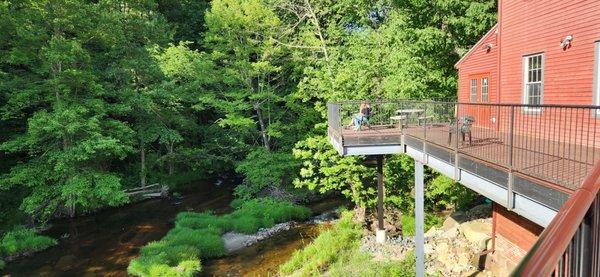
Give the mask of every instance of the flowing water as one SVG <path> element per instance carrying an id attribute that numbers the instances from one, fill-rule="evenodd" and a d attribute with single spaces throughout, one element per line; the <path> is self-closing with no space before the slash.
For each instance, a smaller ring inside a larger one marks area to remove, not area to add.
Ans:
<path id="1" fill-rule="evenodd" d="M 197 187 L 195 191 L 185 194 L 182 200 L 153 199 L 119 208 L 109 209 L 93 215 L 67 220 L 53 222 L 52 227 L 44 234 L 59 239 L 59 245 L 39 253 L 8 263 L 4 274 L 11 276 L 127 276 L 126 271 L 129 261 L 137 256 L 141 247 L 152 241 L 161 239 L 173 226 L 173 219 L 179 211 L 200 211 L 211 210 L 218 214 L 230 211 L 229 203 L 233 198 L 230 186 L 216 186 L 208 184 Z M 317 236 L 321 228 L 316 225 L 300 223 L 291 228 L 256 244 L 219 259 L 202 261 L 204 276 L 266 276 L 276 272 L 278 266 L 289 258 L 295 250 L 303 247 Z M 320 213 L 342 204 L 340 200 L 326 200 L 310 206 L 314 213 Z"/>

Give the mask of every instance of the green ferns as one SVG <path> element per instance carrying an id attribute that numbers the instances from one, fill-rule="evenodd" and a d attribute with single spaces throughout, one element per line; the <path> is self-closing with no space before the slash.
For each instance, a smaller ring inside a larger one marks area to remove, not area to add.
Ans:
<path id="1" fill-rule="evenodd" d="M 49 237 L 36 234 L 34 230 L 21 227 L 16 227 L 15 229 L 4 234 L 0 242 L 0 253 L 4 256 L 16 256 L 27 253 L 40 251 L 57 244 L 56 240 Z"/>
<path id="2" fill-rule="evenodd" d="M 259 228 L 268 228 L 277 223 L 293 220 L 302 220 L 308 218 L 311 212 L 308 208 L 290 203 L 267 198 L 231 202 L 236 211 L 226 215 L 217 216 L 209 212 L 198 213 L 192 212 L 182 212 L 177 215 L 174 228 L 160 241 L 150 243 L 142 249 L 139 257 L 131 261 L 128 268 L 128 273 L 137 276 L 192 276 L 201 271 L 200 259 L 217 257 L 225 255 L 226 251 L 221 235 L 228 231 L 234 231 L 249 234 L 255 233 Z"/>

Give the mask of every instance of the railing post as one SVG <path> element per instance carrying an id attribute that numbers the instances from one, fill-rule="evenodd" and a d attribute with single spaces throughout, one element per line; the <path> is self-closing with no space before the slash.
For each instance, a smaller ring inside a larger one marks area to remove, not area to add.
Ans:
<path id="1" fill-rule="evenodd" d="M 514 176 L 513 156 L 514 152 L 514 134 L 515 106 L 511 104 L 510 108 L 509 131 L 508 159 L 508 164 L 509 170 L 508 174 L 507 195 L 507 209 L 512 210 L 514 206 L 514 196 L 513 192 Z"/>
<path id="2" fill-rule="evenodd" d="M 455 105 L 455 141 L 454 158 L 455 166 L 454 164 L 455 174 L 455 179 L 456 181 L 460 181 L 459 157 L 459 151 L 458 153 L 459 145 L 459 104 L 458 101 Z"/>
<path id="3" fill-rule="evenodd" d="M 428 164 L 428 156 L 427 151 L 428 153 L 427 145 L 428 147 L 427 138 L 427 133 L 426 122 L 424 122 L 423 125 L 423 154 L 422 161 L 424 164 Z M 427 115 L 427 104 L 425 104 L 423 115 L 420 116 L 421 117 L 426 117 Z M 421 121 L 418 117 L 417 119 L 417 124 L 420 124 Z M 418 116 L 419 118 L 419 115 L 417 115 Z"/>

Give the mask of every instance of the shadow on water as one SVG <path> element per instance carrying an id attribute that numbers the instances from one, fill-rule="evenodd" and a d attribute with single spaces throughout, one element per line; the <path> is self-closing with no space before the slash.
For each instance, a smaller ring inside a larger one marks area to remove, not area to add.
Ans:
<path id="1" fill-rule="evenodd" d="M 7 264 L 4 274 L 11 276 L 127 276 L 126 270 L 130 260 L 137 256 L 141 247 L 152 241 L 159 240 L 173 227 L 173 219 L 178 212 L 189 210 L 198 211 L 211 210 L 219 214 L 231 211 L 229 204 L 233 199 L 231 186 L 221 186 L 217 187 L 212 184 L 203 184 L 191 192 L 186 194 L 181 203 L 176 203 L 172 200 L 155 199 L 103 211 L 96 214 L 69 220 L 56 221 L 45 234 L 59 239 L 59 245 L 31 256 Z M 317 225 L 300 223 L 290 229 L 249 247 L 242 249 L 231 255 L 218 259 L 202 261 L 204 276 L 238 276 L 242 275 L 265 276 L 276 272 L 279 265 L 291 257 L 292 253 L 312 241 L 322 229 Z M 309 206 L 317 214 L 341 205 L 343 201 L 334 199 L 321 201 Z"/>

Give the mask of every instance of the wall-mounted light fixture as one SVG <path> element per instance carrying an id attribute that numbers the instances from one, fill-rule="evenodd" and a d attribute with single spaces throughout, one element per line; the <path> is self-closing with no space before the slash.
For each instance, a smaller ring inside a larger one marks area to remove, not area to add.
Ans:
<path id="1" fill-rule="evenodd" d="M 563 50 L 565 50 L 572 45 L 571 44 L 573 37 L 572 35 L 567 35 L 565 38 L 560 41 L 560 45 Z"/>
<path id="2" fill-rule="evenodd" d="M 494 45 L 491 43 L 489 43 L 485 45 L 484 48 L 486 51 L 486 52 L 490 52 Z"/>

